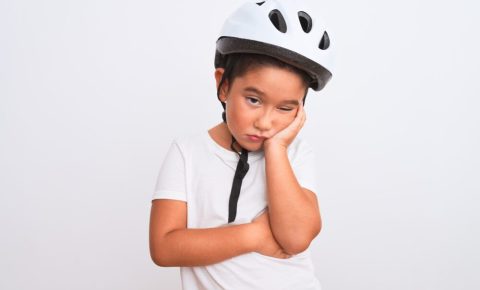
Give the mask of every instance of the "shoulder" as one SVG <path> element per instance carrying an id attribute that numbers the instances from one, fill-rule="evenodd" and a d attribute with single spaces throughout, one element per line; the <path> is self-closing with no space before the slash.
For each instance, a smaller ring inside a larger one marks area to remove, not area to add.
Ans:
<path id="1" fill-rule="evenodd" d="M 193 150 L 198 149 L 205 145 L 206 143 L 206 139 L 205 137 L 207 133 L 187 133 L 180 135 L 176 136 L 172 141 L 172 146 L 177 146 L 181 152 L 189 152 Z"/>
<path id="2" fill-rule="evenodd" d="M 190 144 L 199 142 L 202 138 L 201 139 L 202 135 L 199 133 L 186 133 L 178 135 L 177 136 L 173 138 L 173 142 L 179 145 L 183 145 L 187 146 Z"/>

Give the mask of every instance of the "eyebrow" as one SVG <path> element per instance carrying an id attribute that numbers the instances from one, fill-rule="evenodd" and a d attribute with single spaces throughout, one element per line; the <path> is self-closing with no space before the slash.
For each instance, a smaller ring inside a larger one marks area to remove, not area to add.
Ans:
<path id="1" fill-rule="evenodd" d="M 264 92 L 255 87 L 253 87 L 249 86 L 251 87 L 247 87 L 243 90 L 246 92 L 251 92 L 261 96 L 264 96 L 265 94 Z M 297 100 L 293 100 L 294 99 L 290 100 L 286 100 L 279 102 L 282 104 L 288 104 L 295 105 L 299 105 L 299 101 Z"/>
<path id="2" fill-rule="evenodd" d="M 264 92 L 260 90 L 255 87 L 248 86 L 250 87 L 247 87 L 243 90 L 246 92 L 252 92 L 254 93 L 262 96 L 266 94 Z"/>
<path id="3" fill-rule="evenodd" d="M 288 104 L 295 105 L 299 105 L 299 104 L 298 100 L 284 100 L 286 101 L 282 101 L 281 104 Z"/>

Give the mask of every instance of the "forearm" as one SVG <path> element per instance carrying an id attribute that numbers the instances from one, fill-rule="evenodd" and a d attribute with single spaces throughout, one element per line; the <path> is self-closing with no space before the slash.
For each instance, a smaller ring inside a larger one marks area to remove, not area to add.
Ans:
<path id="1" fill-rule="evenodd" d="M 320 217 L 317 203 L 303 191 L 295 176 L 288 157 L 286 148 L 272 146 L 265 150 L 265 164 L 267 187 L 267 193 L 270 221 L 273 234 L 281 246 L 289 253 L 294 254 L 301 252 L 307 248 L 310 243 L 320 230 Z"/>
<path id="2" fill-rule="evenodd" d="M 165 235 L 157 245 L 151 245 L 151 248 L 157 249 L 152 255 L 153 260 L 157 265 L 166 267 L 179 266 L 200 266 L 212 264 L 243 254 L 254 251 L 257 245 L 255 240 L 254 225 L 250 222 L 249 224 L 233 225 L 218 228 L 198 229 L 185 229 L 175 230 Z"/>

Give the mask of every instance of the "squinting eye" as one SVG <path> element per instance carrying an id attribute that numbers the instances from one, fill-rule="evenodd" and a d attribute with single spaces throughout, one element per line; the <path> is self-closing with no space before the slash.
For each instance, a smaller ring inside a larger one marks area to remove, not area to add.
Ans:
<path id="1" fill-rule="evenodd" d="M 288 108 L 284 107 L 286 108 L 280 108 L 280 110 L 287 111 L 291 111 L 294 109 L 292 108 Z"/>

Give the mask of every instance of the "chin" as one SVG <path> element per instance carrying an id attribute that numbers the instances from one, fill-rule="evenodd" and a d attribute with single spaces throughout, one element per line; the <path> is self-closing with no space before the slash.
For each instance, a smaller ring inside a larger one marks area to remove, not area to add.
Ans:
<path id="1" fill-rule="evenodd" d="M 241 146 L 249 151 L 258 151 L 263 149 L 263 142 L 259 144 L 248 144 L 245 146 Z"/>
<path id="2" fill-rule="evenodd" d="M 252 142 L 248 140 L 243 139 L 235 138 L 238 144 L 243 148 L 249 151 L 255 151 L 262 150 L 264 142 Z"/>

